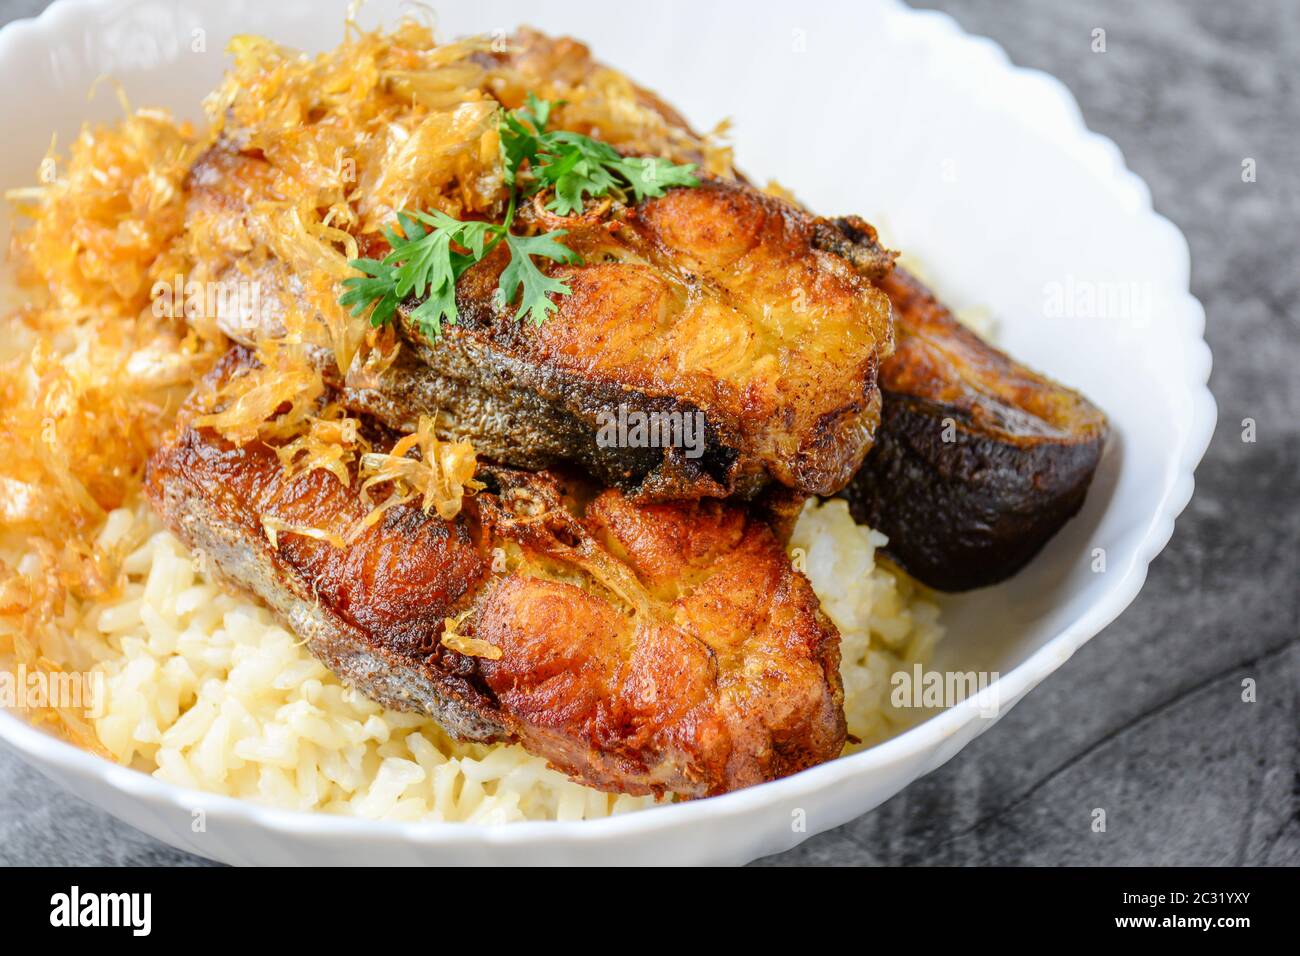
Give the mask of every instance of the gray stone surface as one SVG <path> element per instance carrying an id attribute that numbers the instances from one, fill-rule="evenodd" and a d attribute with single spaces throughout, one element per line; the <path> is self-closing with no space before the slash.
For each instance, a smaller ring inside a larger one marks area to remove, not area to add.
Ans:
<path id="1" fill-rule="evenodd" d="M 1300 600 L 1297 595 L 1300 539 L 1300 428 L 1292 415 L 1300 406 L 1300 268 L 1300 68 L 1300 4 L 1279 0 L 1241 4 L 1160 1 L 1101 3 L 945 0 L 921 4 L 950 11 L 967 30 L 998 39 L 1016 63 L 1051 71 L 1072 88 L 1091 127 L 1113 138 L 1152 190 L 1156 207 L 1180 226 L 1192 244 L 1193 291 L 1206 306 L 1221 422 L 1197 477 L 1197 492 L 1134 605 L 988 732 L 949 763 L 870 814 L 760 864 L 1300 864 Z M 0 751 L 0 864 L 187 864 L 201 862 L 158 843 L 47 784 L 7 751 Z M 0 21 L 30 14 L 44 5 L 38 0 L 0 0 Z M 1258 161 L 1258 182 L 1242 183 L 1239 173 L 1245 156 Z M 1258 423 L 1258 442 L 1241 442 L 1241 421 L 1249 416 Z M 1089 39 L 1097 26 L 1107 31 L 1107 53 L 1092 53 Z M 1241 680 L 1257 681 L 1259 702 L 1241 703 Z M 1091 832 L 1092 809 L 1107 809 L 1107 832 Z"/>

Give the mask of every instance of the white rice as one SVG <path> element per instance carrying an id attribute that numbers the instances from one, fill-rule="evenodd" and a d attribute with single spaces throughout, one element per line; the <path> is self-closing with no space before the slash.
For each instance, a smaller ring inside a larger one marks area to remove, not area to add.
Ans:
<path id="1" fill-rule="evenodd" d="M 849 733 L 860 740 L 851 750 L 877 743 L 901 730 L 917 718 L 913 711 L 899 711 L 890 704 L 891 676 L 901 670 L 910 671 L 915 662 L 926 664 L 943 632 L 937 606 L 919 595 L 920 587 L 905 576 L 876 562 L 876 550 L 888 542 L 884 535 L 852 521 L 846 501 L 831 500 L 821 504 L 809 501 L 792 534 L 791 547 L 802 549 L 806 556 L 804 569 L 824 609 L 841 633 L 841 672 L 845 694 L 845 709 Z"/>
<path id="2" fill-rule="evenodd" d="M 652 798 L 616 797 L 576 784 L 517 746 L 466 745 L 450 740 L 431 720 L 383 708 L 343 685 L 259 604 L 223 591 L 206 576 L 185 547 L 143 506 L 112 512 L 99 539 L 107 547 L 143 529 L 148 540 L 126 560 L 127 586 L 115 599 L 68 612 L 68 656 L 104 673 L 105 699 L 94 727 L 101 744 L 120 762 L 175 784 L 280 807 L 388 819 L 497 823 L 528 819 L 582 820 L 651 806 Z M 890 675 L 926 657 L 941 634 L 937 607 L 915 596 L 910 582 L 874 561 L 884 536 L 854 524 L 843 501 L 808 505 L 795 530 L 790 548 L 843 637 L 843 673 L 849 731 L 866 745 L 894 734 L 909 718 L 889 708 Z"/>

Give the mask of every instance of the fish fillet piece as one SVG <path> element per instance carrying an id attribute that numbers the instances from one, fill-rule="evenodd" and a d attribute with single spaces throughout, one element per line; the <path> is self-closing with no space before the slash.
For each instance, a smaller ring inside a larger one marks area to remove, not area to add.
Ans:
<path id="1" fill-rule="evenodd" d="M 572 288 L 546 323 L 519 322 L 494 293 L 508 254 L 503 247 L 463 275 L 457 292 L 460 322 L 432 342 L 406 318 L 417 303 L 409 300 L 399 311 L 408 353 L 367 386 L 347 389 L 347 402 L 394 427 L 409 431 L 421 415 L 438 411 L 443 436 L 471 439 L 484 454 L 502 463 L 535 469 L 573 461 L 601 481 L 647 500 L 736 496 L 752 498 L 773 483 L 804 493 L 830 494 L 842 488 L 863 460 L 879 419 L 878 365 L 892 349 L 889 300 L 871 279 L 892 261 L 861 219 L 823 220 L 739 182 L 705 178 L 702 185 L 611 211 L 607 218 L 558 220 L 530 205 L 523 216 L 525 227 L 567 229 L 564 242 L 582 255 L 583 265 L 543 265 Z M 256 270 L 261 306 L 252 314 L 217 316 L 223 331 L 244 344 L 282 329 L 282 315 L 301 306 L 301 279 L 273 261 L 252 266 L 238 260 L 239 245 L 254 227 L 250 209 L 278 201 L 265 161 L 223 142 L 200 159 L 190 177 L 189 227 L 231 241 L 232 275 Z M 703 441 L 648 448 L 602 427 L 617 421 L 620 411 L 703 423 Z M 379 237 L 362 237 L 365 254 L 381 257 L 387 247 Z"/>
<path id="2" fill-rule="evenodd" d="M 1105 414 L 1081 395 L 1020 364 L 961 324 L 923 284 L 899 268 L 881 281 L 894 305 L 898 349 L 882 366 L 883 417 L 873 448 L 845 493 L 855 518 L 889 536 L 888 553 L 916 578 L 939 590 L 958 591 L 996 584 L 1025 566 L 1083 505 L 1110 431 Z"/>
<path id="3" fill-rule="evenodd" d="M 271 447 L 257 440 L 238 448 L 211 431 L 182 424 L 148 464 L 146 492 L 169 528 L 193 548 L 200 548 L 224 578 L 262 598 L 333 672 L 384 705 L 428 714 L 461 740 L 518 742 L 579 781 L 608 791 L 708 796 L 783 776 L 837 756 L 845 740 L 838 634 L 769 527 L 741 506 L 713 500 L 668 504 L 636 504 L 616 490 L 577 493 L 555 475 L 502 470 L 487 474 L 495 488 L 468 499 L 460 515 L 448 522 L 412 503 L 395 507 L 345 547 L 283 529 L 270 541 L 263 523 L 343 533 L 369 511 L 354 477 L 350 488 L 322 469 L 288 477 Z M 213 373 L 205 392 L 251 360 L 235 348 Z"/>

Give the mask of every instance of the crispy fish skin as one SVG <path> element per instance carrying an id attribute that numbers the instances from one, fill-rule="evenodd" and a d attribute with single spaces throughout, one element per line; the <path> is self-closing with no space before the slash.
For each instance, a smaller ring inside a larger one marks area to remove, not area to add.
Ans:
<path id="1" fill-rule="evenodd" d="M 341 531 L 368 512 L 354 480 L 350 489 L 322 469 L 289 478 L 271 447 L 256 441 L 237 448 L 209 430 L 182 425 L 149 462 L 145 489 L 167 525 L 192 547 L 201 548 L 224 578 L 260 597 L 341 678 L 387 706 L 428 714 L 462 740 L 519 742 L 577 780 L 609 791 L 706 796 L 780 777 L 839 755 L 845 739 L 838 634 L 769 528 L 744 508 L 717 500 L 645 506 L 609 489 L 581 505 L 555 477 L 503 470 L 495 474 L 499 489 L 470 498 L 458 518 L 447 522 L 413 504 L 397 506 L 345 548 L 283 530 L 273 546 L 261 525 L 264 516 L 295 526 Z M 458 635 L 489 642 L 501 657 L 466 656 L 441 643 L 449 617 Z M 212 377 L 228 376 L 249 359 L 234 349 Z"/>
<path id="2" fill-rule="evenodd" d="M 889 300 L 848 259 L 818 247 L 819 222 L 794 207 L 736 182 L 705 178 L 697 188 L 676 190 L 616 213 L 610 223 L 569 225 L 564 242 L 582 256 L 583 266 L 547 266 L 571 288 L 545 323 L 518 322 L 494 292 L 508 257 L 503 248 L 465 273 L 458 287 L 459 322 L 432 343 L 404 315 L 403 332 L 423 362 L 450 379 L 477 379 L 498 374 L 493 386 L 522 389 L 584 424 L 591 434 L 572 448 L 596 447 L 600 422 L 622 404 L 636 410 L 703 414 L 709 446 L 700 459 L 689 459 L 680 448 L 664 449 L 660 466 L 638 480 L 645 496 L 658 499 L 753 494 L 770 480 L 802 492 L 829 494 L 843 487 L 869 447 L 880 414 L 876 374 L 880 358 L 891 349 Z"/>
<path id="3" fill-rule="evenodd" d="M 1081 395 L 1021 365 L 962 325 L 922 283 L 898 268 L 881 282 L 894 306 L 897 350 L 882 366 L 883 417 L 872 451 L 845 492 L 854 517 L 889 536 L 887 552 L 913 576 L 942 591 L 961 591 L 994 584 L 1020 571 L 1082 506 L 1109 434 L 1106 416 Z"/>
<path id="4" fill-rule="evenodd" d="M 303 536 L 283 533 L 273 548 L 262 525 L 263 515 L 318 528 L 346 528 L 369 511 L 357 494 L 320 469 L 288 480 L 272 447 L 257 441 L 238 448 L 207 430 L 182 426 L 149 462 L 144 486 L 153 506 L 176 536 L 204 553 L 221 576 L 258 596 L 338 675 L 384 705 L 409 710 L 415 701 L 451 733 L 464 739 L 500 739 L 508 733 L 481 690 L 455 673 L 419 666 L 420 654 L 433 651 L 444 614 L 485 578 L 489 568 L 463 526 L 423 518 L 417 509 L 393 509 L 393 518 L 368 529 L 354 548 L 339 549 Z M 228 353 L 198 390 L 207 391 L 247 363 L 249 357 L 237 348 Z"/>
<path id="5" fill-rule="evenodd" d="M 462 627 L 506 651 L 500 660 L 479 660 L 482 677 L 516 726 L 522 744 L 601 789 L 707 796 L 785 776 L 839 755 L 845 739 L 837 631 L 822 614 L 807 581 L 794 569 L 770 530 L 738 507 L 714 501 L 649 505 L 635 503 L 609 489 L 590 503 L 581 521 L 562 509 L 551 510 L 554 527 L 528 527 L 522 547 L 532 555 L 530 571 L 497 578 Z M 538 577 L 538 568 L 559 558 L 585 569 L 603 588 Z M 493 541 L 518 540 L 521 533 L 513 517 L 487 514 Z M 490 497 L 479 504 L 495 510 L 498 502 Z"/>
<path id="6" fill-rule="evenodd" d="M 416 360 L 400 359 L 372 382 L 346 390 L 347 403 L 403 431 L 436 409 L 444 436 L 469 439 L 494 460 L 529 469 L 576 462 L 599 480 L 648 501 L 727 496 L 754 498 L 773 482 L 803 493 L 831 494 L 844 486 L 865 456 L 879 419 L 878 365 L 892 348 L 889 302 L 862 261 L 886 257 L 869 228 L 857 220 L 820 220 L 742 183 L 706 178 L 698 188 L 670 190 L 665 196 L 615 210 L 607 223 L 571 218 L 561 224 L 529 207 L 533 227 L 567 229 L 564 242 L 583 256 L 583 265 L 541 265 L 570 286 L 572 294 L 555 298 L 557 310 L 543 325 L 515 320 L 513 307 L 496 300 L 497 279 L 507 260 L 503 247 L 461 278 L 457 296 L 461 321 L 432 342 L 408 319 L 415 302 L 404 303 L 399 324 Z M 200 158 L 190 176 L 189 223 L 209 235 L 231 237 L 233 260 L 248 229 L 249 209 L 274 196 L 264 160 L 222 143 Z M 703 440 L 690 447 L 631 447 L 602 439 L 602 426 L 616 419 L 620 408 L 703 421 Z M 241 343 L 274 333 L 296 292 L 293 275 L 262 266 L 260 314 L 217 317 L 222 330 Z M 383 255 L 381 240 L 363 243 L 369 255 Z"/>

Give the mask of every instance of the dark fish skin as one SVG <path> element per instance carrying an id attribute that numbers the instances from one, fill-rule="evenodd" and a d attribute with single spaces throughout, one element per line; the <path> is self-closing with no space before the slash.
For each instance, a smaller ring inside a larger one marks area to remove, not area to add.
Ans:
<path id="1" fill-rule="evenodd" d="M 273 546 L 262 526 L 266 516 L 293 526 L 344 532 L 368 512 L 355 477 L 348 487 L 324 469 L 288 476 L 271 447 L 255 439 L 238 448 L 207 429 L 185 424 L 219 384 L 252 359 L 236 347 L 219 364 L 147 467 L 145 491 L 168 527 L 192 548 L 201 548 L 222 578 L 262 599 L 338 677 L 386 706 L 427 714 L 461 740 L 518 742 L 576 780 L 612 792 L 709 796 L 783 776 L 838 756 L 845 739 L 838 634 L 770 527 L 744 506 L 715 500 L 664 504 L 635 503 L 614 489 L 602 491 L 549 474 L 493 469 L 483 473 L 494 486 L 469 499 L 456 519 L 445 521 L 411 503 L 398 506 L 344 547 L 283 530 Z M 456 634 L 491 644 L 501 656 L 469 656 L 442 643 L 448 617 L 456 619 Z"/>
<path id="2" fill-rule="evenodd" d="M 1106 416 L 1082 396 L 1019 364 L 959 323 L 922 283 L 898 268 L 880 282 L 894 304 L 897 350 L 882 366 L 883 414 L 874 447 L 844 493 L 855 519 L 888 535 L 887 553 L 913 576 L 940 591 L 962 591 L 998 583 L 1022 569 L 1082 506 L 1109 434 Z"/>
<path id="3" fill-rule="evenodd" d="M 408 320 L 416 301 L 401 306 L 403 336 L 409 353 L 364 387 L 346 390 L 348 404 L 404 431 L 435 411 L 443 436 L 471 439 L 484 455 L 505 464 L 529 469 L 576 463 L 600 482 L 647 501 L 732 496 L 752 500 L 774 484 L 805 494 L 830 494 L 844 487 L 869 448 L 879 418 L 878 363 L 892 349 L 889 302 L 874 282 L 891 260 L 868 225 L 856 219 L 822 220 L 738 181 L 705 178 L 701 185 L 614 210 L 604 219 L 554 219 L 531 204 L 521 213 L 521 229 L 564 228 L 563 242 L 582 256 L 582 265 L 540 264 L 569 285 L 572 294 L 555 297 L 555 313 L 543 325 L 515 320 L 515 306 L 497 301 L 497 280 L 508 259 L 504 247 L 470 270 L 458 283 L 459 322 L 432 342 Z M 233 260 L 252 220 L 250 210 L 274 188 L 264 160 L 223 141 L 199 159 L 191 173 L 188 219 L 208 236 L 231 236 Z M 702 419 L 703 447 L 634 447 L 600 442 L 601 427 L 622 409 Z M 300 295 L 293 277 L 271 264 L 259 269 L 261 309 L 255 316 L 217 316 L 222 330 L 243 344 L 276 332 L 288 304 Z M 364 254 L 381 256 L 387 248 L 379 237 L 361 237 Z"/>
<path id="4" fill-rule="evenodd" d="M 700 410 L 687 402 L 596 384 L 523 362 L 490 346 L 450 333 L 434 346 L 408 346 L 370 388 L 345 387 L 345 404 L 403 432 L 415 429 L 420 415 L 437 409 L 440 435 L 472 442 L 484 458 L 531 470 L 577 465 L 600 484 L 619 488 L 641 500 L 670 500 L 705 496 L 756 499 L 772 484 L 766 472 L 747 461 L 719 435 L 712 421 L 704 419 L 702 454 L 692 458 L 684 447 L 657 448 L 604 445 L 598 440 L 602 413 L 616 415 L 620 402 L 639 411 L 693 416 Z M 473 378 L 461 377 L 472 368 Z"/>

